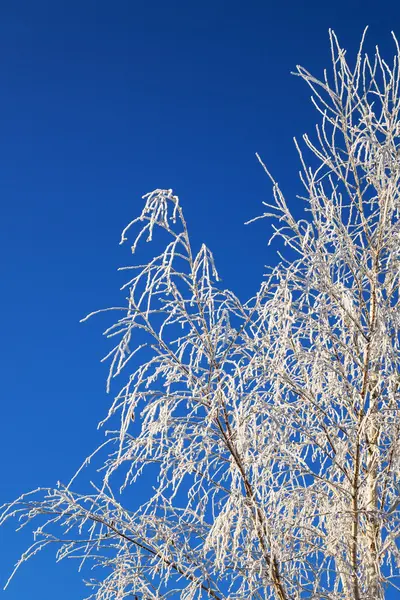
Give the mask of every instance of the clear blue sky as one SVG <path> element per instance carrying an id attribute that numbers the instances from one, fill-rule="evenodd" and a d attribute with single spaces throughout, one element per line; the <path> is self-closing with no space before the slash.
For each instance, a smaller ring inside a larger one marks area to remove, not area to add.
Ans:
<path id="1" fill-rule="evenodd" d="M 79 319 L 93 309 L 118 303 L 120 278 L 114 270 L 129 261 L 128 248 L 118 247 L 120 229 L 141 209 L 141 195 L 157 187 L 171 187 L 180 195 L 195 243 L 205 242 L 213 251 L 224 283 L 243 297 L 253 294 L 263 274 L 263 265 L 274 260 L 266 243 L 266 224 L 261 222 L 246 228 L 242 222 L 262 211 L 261 201 L 269 199 L 270 185 L 253 155 L 258 151 L 281 183 L 290 203 L 300 188 L 297 182 L 298 163 L 291 138 L 311 129 L 316 118 L 304 83 L 289 74 L 298 62 L 318 74 L 329 63 L 328 28 L 333 27 L 350 51 L 355 49 L 365 25 L 370 24 L 369 47 L 377 43 L 391 56 L 391 28 L 400 36 L 400 6 L 394 0 L 368 1 L 279 1 L 171 1 L 3 0 L 0 4 L 0 134 L 2 358 L 1 473 L 0 503 L 30 488 L 67 480 L 100 438 L 95 425 L 105 414 L 109 401 L 104 392 L 105 368 L 98 363 L 108 347 L 101 334 L 102 320 L 79 326 Z M 55 565 L 53 555 L 48 553 L 25 566 L 6 592 L 0 594 L 4 600 L 76 600 L 87 595 L 73 564 Z M 25 546 L 26 537 L 7 527 L 0 531 L 0 585 Z"/>

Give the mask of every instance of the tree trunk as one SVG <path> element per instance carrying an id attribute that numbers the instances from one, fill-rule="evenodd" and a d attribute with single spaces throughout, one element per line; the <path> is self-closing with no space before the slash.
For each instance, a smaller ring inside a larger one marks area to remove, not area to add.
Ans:
<path id="1" fill-rule="evenodd" d="M 366 466 L 367 470 L 366 485 L 366 567 L 367 596 L 368 600 L 381 600 L 383 596 L 380 573 L 380 567 L 378 557 L 379 523 L 377 513 L 377 466 L 378 462 L 377 451 L 377 444 L 379 435 L 379 431 L 377 423 L 377 410 L 372 405 L 372 411 L 369 417 L 369 423 L 367 427 L 367 451 Z M 371 403 L 375 405 L 376 399 L 375 394 L 372 393 Z"/>

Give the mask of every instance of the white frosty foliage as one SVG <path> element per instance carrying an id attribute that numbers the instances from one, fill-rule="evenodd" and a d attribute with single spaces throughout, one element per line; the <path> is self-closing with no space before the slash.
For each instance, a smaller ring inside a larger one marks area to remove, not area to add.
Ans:
<path id="1" fill-rule="evenodd" d="M 144 212 L 123 231 L 122 242 L 127 240 L 132 227 L 140 227 L 131 249 L 135 252 L 142 237 L 150 242 L 161 228 L 168 237 L 164 251 L 144 265 L 128 267 L 127 304 L 117 322 L 105 332 L 117 341 L 107 357 L 111 362 L 108 384 L 124 370 L 128 379 L 111 406 L 106 421 L 119 417 L 119 426 L 103 447 L 113 446 L 102 467 L 103 480 L 89 495 L 73 492 L 72 485 L 33 492 L 4 507 L 2 521 L 16 515 L 25 524 L 39 518 L 36 540 L 21 562 L 52 542 L 59 545 L 58 558 L 74 556 L 97 565 L 101 578 L 87 582 L 95 600 L 180 598 L 314 600 L 382 600 L 389 585 L 398 585 L 399 568 L 400 444 L 399 398 L 400 158 L 399 47 L 390 68 L 377 52 L 372 60 L 360 50 L 352 70 L 335 36 L 331 33 L 333 79 L 318 80 L 300 66 L 297 73 L 312 87 L 314 103 L 322 118 L 314 141 L 304 135 L 305 151 L 300 151 L 308 220 L 295 220 L 277 183 L 273 180 L 274 201 L 263 215 L 276 220 L 275 233 L 293 252 L 268 274 L 255 297 L 243 304 L 231 291 L 221 289 L 211 251 L 205 246 L 194 253 L 178 198 L 169 190 L 157 190 L 145 196 Z M 139 509 L 130 510 L 144 470 L 155 474 L 153 493 Z M 123 473 L 121 490 L 115 488 L 113 474 Z"/>

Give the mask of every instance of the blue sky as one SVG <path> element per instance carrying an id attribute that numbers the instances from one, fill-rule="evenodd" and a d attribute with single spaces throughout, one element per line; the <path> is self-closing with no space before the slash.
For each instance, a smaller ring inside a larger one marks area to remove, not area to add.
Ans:
<path id="1" fill-rule="evenodd" d="M 141 210 L 141 195 L 158 187 L 173 188 L 181 198 L 195 244 L 205 243 L 213 250 L 223 282 L 242 297 L 253 295 L 262 276 L 264 264 L 274 262 L 273 250 L 266 245 L 268 230 L 264 221 L 245 227 L 244 221 L 262 212 L 261 201 L 269 199 L 270 184 L 254 156 L 258 151 L 281 184 L 292 207 L 300 188 L 297 176 L 299 165 L 291 138 L 311 130 L 316 119 L 305 84 L 289 74 L 298 62 L 319 75 L 329 63 L 328 27 L 333 27 L 350 52 L 356 48 L 364 26 L 370 24 L 367 47 L 377 44 L 391 57 L 391 29 L 400 36 L 400 8 L 394 1 L 287 2 L 219 0 L 197 2 L 117 0 L 113 2 L 81 0 L 29 1 L 8 0 L 0 3 L 0 167 L 1 215 L 0 225 L 2 328 L 2 411 L 0 445 L 2 460 L 0 503 L 30 488 L 67 480 L 100 438 L 95 425 L 105 414 L 109 401 L 104 392 L 105 367 L 98 363 L 108 347 L 101 337 L 102 319 L 80 326 L 79 319 L 91 310 L 118 303 L 120 278 L 115 269 L 130 260 L 128 248 L 118 246 L 120 229 Z M 73 564 L 54 565 L 54 556 L 49 553 L 26 565 L 0 599 L 76 600 L 86 594 Z M 26 542 L 25 534 L 14 536 L 11 525 L 0 530 L 0 582 L 1 586 Z"/>

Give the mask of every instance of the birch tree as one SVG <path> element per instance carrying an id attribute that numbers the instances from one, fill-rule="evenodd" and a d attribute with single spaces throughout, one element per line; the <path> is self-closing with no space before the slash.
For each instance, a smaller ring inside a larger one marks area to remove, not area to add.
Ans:
<path id="1" fill-rule="evenodd" d="M 172 191 L 158 189 L 145 196 L 143 212 L 123 231 L 121 243 L 131 239 L 132 252 L 140 251 L 142 241 L 165 240 L 164 250 L 149 261 L 126 267 L 125 302 L 111 311 L 117 317 L 105 333 L 114 342 L 106 358 L 110 363 L 107 387 L 114 390 L 114 379 L 122 381 L 103 423 L 111 423 L 103 445 L 95 452 L 103 463 L 88 491 L 88 463 L 69 484 L 30 492 L 3 507 L 1 522 L 16 517 L 21 527 L 33 525 L 34 541 L 16 567 L 48 545 L 55 546 L 58 559 L 74 557 L 95 567 L 98 578 L 86 580 L 92 600 L 124 599 L 159 600 L 166 598 L 228 600 L 383 600 L 399 584 L 400 448 L 399 294 L 400 262 L 400 48 L 394 36 L 394 59 L 388 64 L 377 49 L 372 58 L 363 52 L 363 42 L 351 65 L 335 34 L 331 31 L 332 71 L 319 79 L 299 65 L 296 74 L 310 86 L 319 121 L 313 136 L 304 135 L 298 147 L 306 219 L 295 219 L 277 182 L 263 165 L 272 182 L 272 195 L 262 216 L 273 221 L 274 237 L 282 241 L 281 263 L 268 270 L 256 295 L 245 302 L 221 285 L 211 251 L 204 244 L 198 251 L 193 248 L 181 204 Z M 143 477 L 153 479 L 152 491 L 141 499 Z"/>

